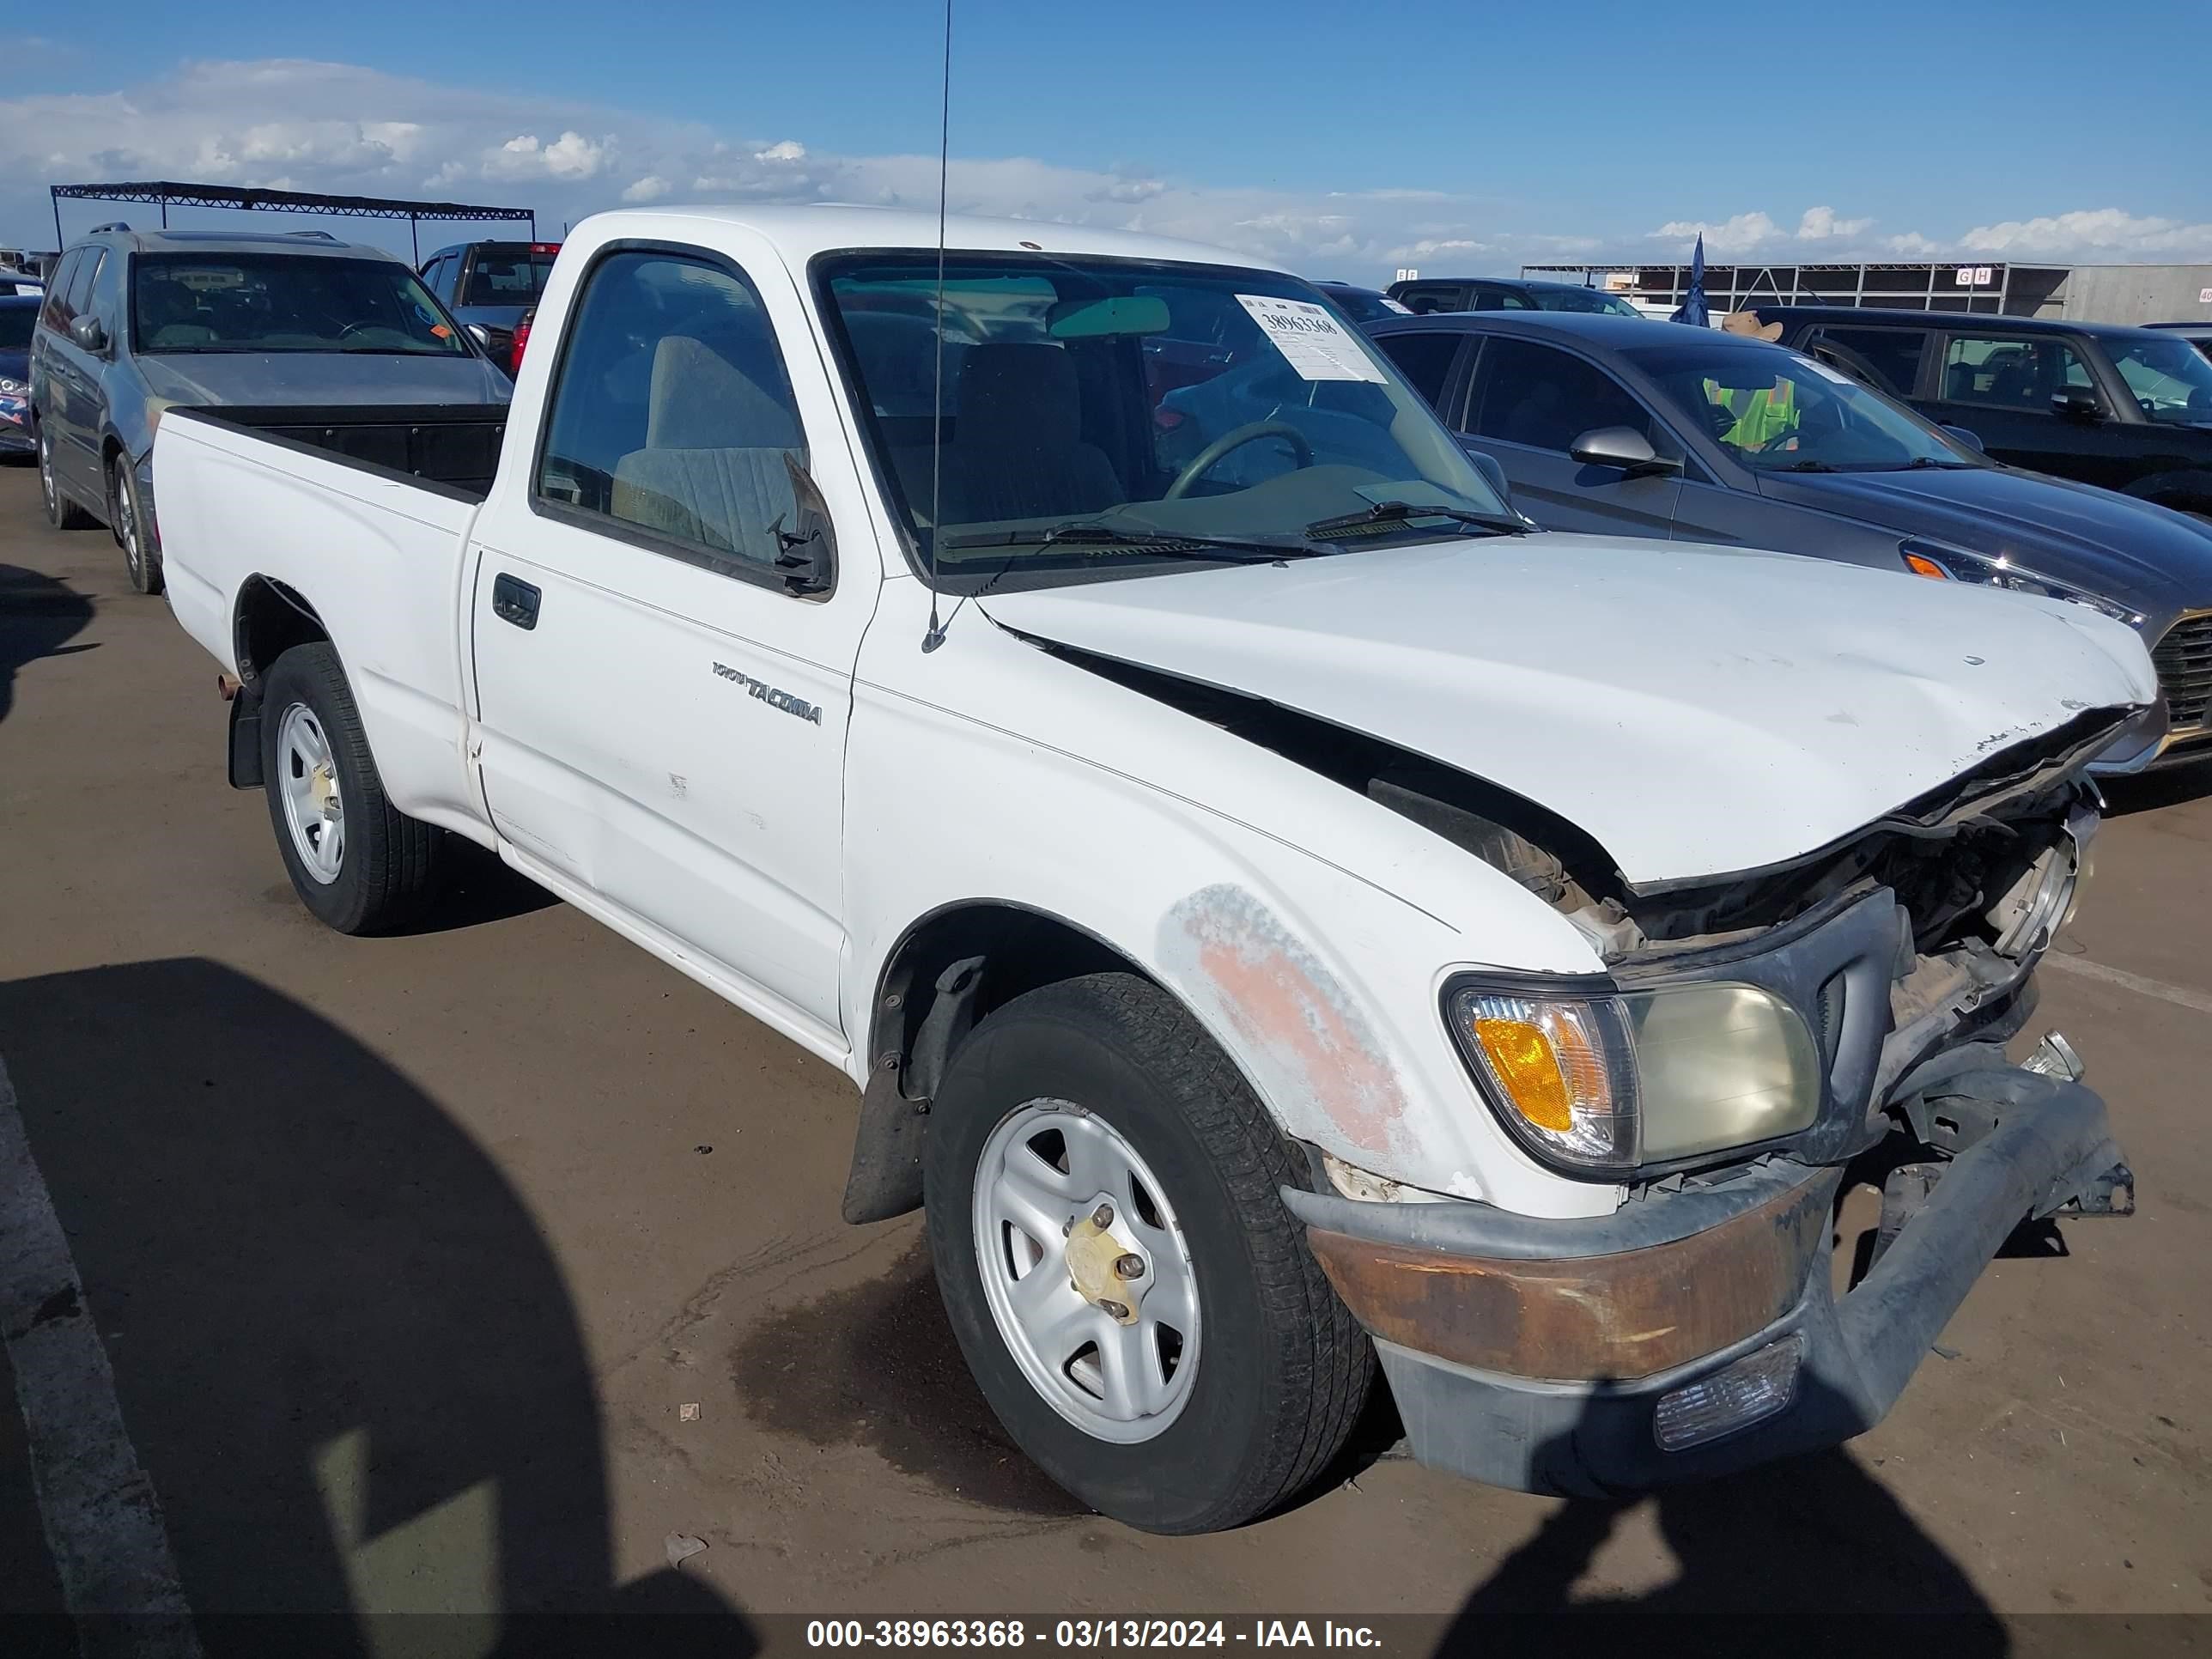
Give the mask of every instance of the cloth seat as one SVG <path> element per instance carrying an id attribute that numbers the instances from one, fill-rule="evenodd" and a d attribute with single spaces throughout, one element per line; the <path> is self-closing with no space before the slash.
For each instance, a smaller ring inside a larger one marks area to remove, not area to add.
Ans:
<path id="1" fill-rule="evenodd" d="M 1103 451 L 1082 439 L 1079 391 L 1074 363 L 1064 348 L 1043 343 L 993 343 L 969 347 L 963 356 L 958 378 L 957 414 L 944 457 L 943 478 L 946 523 L 970 523 L 1031 518 L 1080 516 L 1105 510 L 1126 501 L 1128 494 Z M 925 515 L 929 507 L 926 493 L 916 503 Z"/>
<path id="2" fill-rule="evenodd" d="M 804 436 L 794 410 L 700 337 L 672 334 L 655 348 L 648 400 L 646 447 L 623 455 L 614 469 L 610 504 L 614 517 L 763 564 L 773 564 L 780 552 L 775 529 L 790 527 L 797 508 L 786 453 L 805 460 Z"/>

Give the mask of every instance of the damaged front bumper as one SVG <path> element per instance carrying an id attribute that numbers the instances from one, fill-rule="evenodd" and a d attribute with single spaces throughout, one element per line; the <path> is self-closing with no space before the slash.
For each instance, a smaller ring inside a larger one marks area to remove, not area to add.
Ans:
<path id="1" fill-rule="evenodd" d="M 1838 1443 L 1880 1421 L 2008 1233 L 2029 1217 L 2132 1208 L 2132 1187 L 2100 1097 L 2077 1082 L 1968 1057 L 1899 1102 L 1923 1141 L 1944 1157 L 1892 1197 L 1881 1252 L 1863 1280 L 1839 1300 L 1831 1293 L 1829 1228 L 1843 1171 L 1778 1157 L 1724 1181 L 1633 1200 L 1610 1216 L 1586 1221 L 1540 1220 L 1462 1203 L 1376 1203 L 1285 1188 L 1284 1195 L 1340 1294 L 1373 1336 L 1418 1461 L 1492 1484 L 1560 1495 L 1605 1495 L 1708 1477 Z"/>

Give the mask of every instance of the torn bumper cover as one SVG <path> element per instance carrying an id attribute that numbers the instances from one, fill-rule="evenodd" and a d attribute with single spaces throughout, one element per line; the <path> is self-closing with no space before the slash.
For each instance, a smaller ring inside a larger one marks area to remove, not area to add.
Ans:
<path id="1" fill-rule="evenodd" d="M 1716 1475 L 1840 1443 L 1881 1419 L 2002 1241 L 2017 1224 L 2079 1200 L 2084 1209 L 2108 1208 L 2120 1157 L 2100 1097 L 2080 1084 L 2005 1066 L 1954 1074 L 1939 1085 L 1945 1099 L 1973 1104 L 1986 1132 L 1953 1158 L 1862 1282 L 1838 1302 L 1830 1291 L 1830 1216 L 1843 1171 L 1775 1158 L 1729 1182 L 1639 1200 L 1595 1221 L 1542 1221 L 1466 1203 L 1383 1204 L 1285 1189 L 1319 1260 L 1346 1304 L 1373 1334 L 1415 1455 L 1423 1463 L 1504 1486 L 1562 1495 L 1607 1495 Z"/>

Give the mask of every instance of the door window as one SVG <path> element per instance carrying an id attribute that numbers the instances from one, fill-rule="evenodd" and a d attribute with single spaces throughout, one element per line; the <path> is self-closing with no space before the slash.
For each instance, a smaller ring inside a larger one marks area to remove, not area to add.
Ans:
<path id="1" fill-rule="evenodd" d="M 2112 362 L 2145 415 L 2153 421 L 2173 423 L 2212 423 L 2212 365 L 2184 339 L 2149 335 L 2113 353 Z"/>
<path id="2" fill-rule="evenodd" d="M 1943 396 L 1946 401 L 2038 413 L 2051 413 L 2051 398 L 2063 387 L 2094 388 L 2095 380 L 2081 357 L 2063 341 L 2053 337 L 1953 337 L 1947 349 L 1943 374 Z"/>
<path id="3" fill-rule="evenodd" d="M 1526 296 L 1517 291 L 1491 284 L 1477 284 L 1468 308 L 1477 311 L 1510 310 L 1537 309 Z"/>
<path id="4" fill-rule="evenodd" d="M 1442 412 L 1444 394 L 1462 342 L 1471 337 L 1456 332 L 1405 332 L 1377 337 L 1374 343 L 1396 365 L 1430 405 Z"/>
<path id="5" fill-rule="evenodd" d="M 729 573 L 759 577 L 772 572 L 781 549 L 777 532 L 793 527 L 798 513 L 793 468 L 803 473 L 808 456 L 799 413 L 773 329 L 755 289 L 741 274 L 710 259 L 649 250 L 611 254 L 594 267 L 576 304 L 556 375 L 536 485 L 538 499 L 636 532 L 645 546 Z"/>
<path id="6" fill-rule="evenodd" d="M 83 257 L 71 277 L 64 303 L 69 318 L 72 320 L 86 313 L 89 307 L 91 292 L 95 276 L 106 262 L 106 249 L 95 247 L 85 250 Z"/>
<path id="7" fill-rule="evenodd" d="M 42 325 L 64 331 L 71 319 L 67 304 L 67 293 L 76 271 L 86 258 L 88 250 L 79 248 L 68 252 L 55 270 L 49 283 L 40 319 Z"/>
<path id="8" fill-rule="evenodd" d="M 1913 395 L 1930 337 L 1921 330 L 1848 326 L 1821 326 L 1806 344 L 1808 351 L 1889 395 L 1903 398 Z"/>
<path id="9" fill-rule="evenodd" d="M 1480 436 L 1565 453 L 1579 434 L 1597 428 L 1622 426 L 1650 438 L 1653 428 L 1649 414 L 1634 397 L 1601 369 L 1562 350 L 1517 338 L 1494 337 L 1487 342 L 1475 380 L 1472 428 Z"/>

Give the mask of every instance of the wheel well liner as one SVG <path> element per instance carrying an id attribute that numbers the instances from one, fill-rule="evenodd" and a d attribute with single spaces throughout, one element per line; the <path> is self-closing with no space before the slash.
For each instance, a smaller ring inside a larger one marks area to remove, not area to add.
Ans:
<path id="1" fill-rule="evenodd" d="M 331 641 L 331 634 L 312 606 L 300 593 L 281 582 L 256 573 L 241 584 L 234 617 L 234 643 L 240 679 L 246 687 L 257 686 L 261 675 L 285 652 L 304 643 Z"/>
<path id="2" fill-rule="evenodd" d="M 951 1056 L 973 1024 L 994 1009 L 1032 989 L 1095 972 L 1124 972 L 1153 981 L 1143 969 L 1090 932 L 1054 915 L 1003 900 L 974 899 L 943 905 L 912 923 L 886 957 L 868 1012 L 868 1081 L 858 1123 L 844 1205 L 848 1222 L 884 1220 L 920 1206 L 922 1198 L 919 1149 L 927 1115 Z"/>

